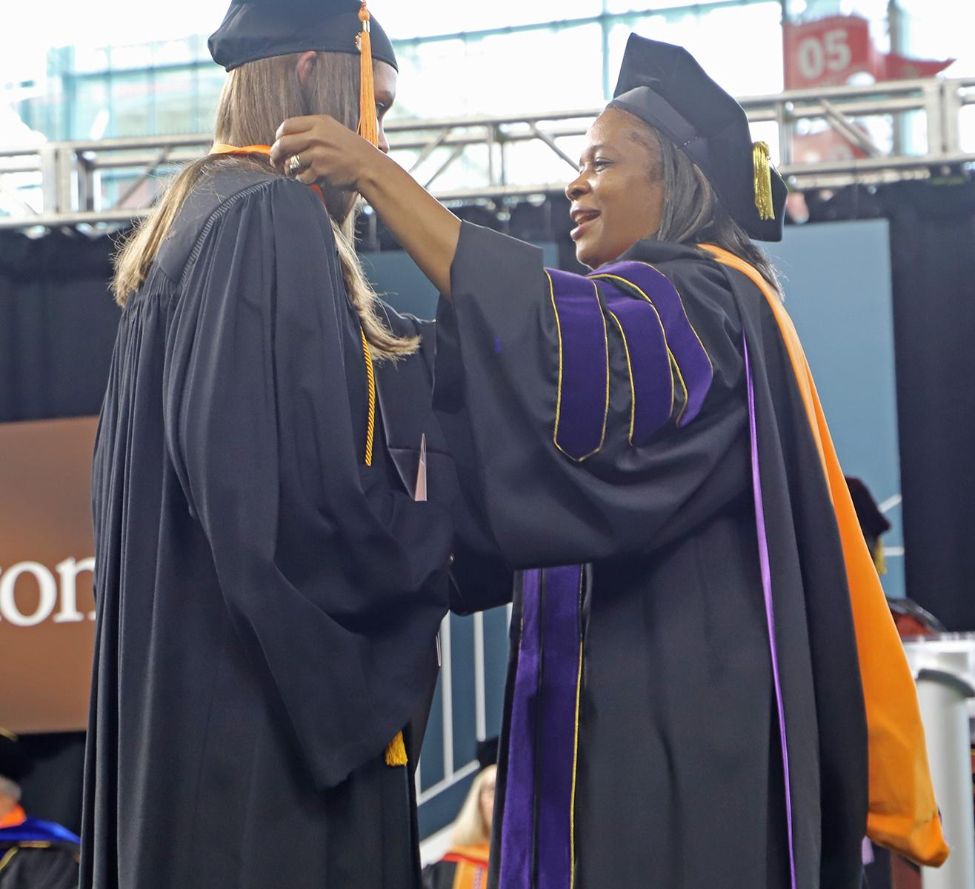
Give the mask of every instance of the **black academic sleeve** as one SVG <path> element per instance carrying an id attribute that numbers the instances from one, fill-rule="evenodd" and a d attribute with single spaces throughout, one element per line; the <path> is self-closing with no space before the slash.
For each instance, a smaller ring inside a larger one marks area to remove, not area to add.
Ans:
<path id="1" fill-rule="evenodd" d="M 365 760 L 378 755 L 421 705 L 435 634 L 448 603 L 444 571 L 451 545 L 451 524 L 444 510 L 390 489 L 379 466 L 364 466 L 365 429 L 354 408 L 365 387 L 365 365 L 356 325 L 341 282 L 330 224 L 316 195 L 296 183 L 280 178 L 243 191 L 210 220 L 184 276 L 165 381 L 167 442 L 192 512 L 209 538 L 221 590 L 237 632 L 286 717 L 305 763 L 319 787 L 334 786 Z"/>
<path id="2" fill-rule="evenodd" d="M 606 337 L 582 356 L 594 373 L 608 374 L 603 439 L 591 454 L 571 456 L 557 442 L 558 423 L 572 422 L 563 379 L 568 316 L 557 319 L 551 274 L 543 268 L 541 252 L 531 245 L 464 222 L 452 269 L 452 299 L 440 302 L 435 403 L 462 474 L 465 466 L 506 560 L 516 568 L 572 563 L 651 549 L 668 544 L 729 505 L 749 489 L 747 414 L 740 324 L 727 283 L 711 263 L 695 260 L 675 261 L 658 267 L 682 299 L 687 318 L 710 366 L 709 379 L 690 399 L 703 397 L 692 422 L 684 422 L 682 412 L 692 389 L 665 357 L 663 371 L 648 380 L 645 366 L 636 387 L 674 387 L 673 414 L 651 435 L 632 442 L 635 351 L 651 347 L 636 337 L 624 337 L 620 301 L 630 295 L 611 281 L 578 280 L 593 291 L 591 309 L 597 331 L 603 322 Z"/>

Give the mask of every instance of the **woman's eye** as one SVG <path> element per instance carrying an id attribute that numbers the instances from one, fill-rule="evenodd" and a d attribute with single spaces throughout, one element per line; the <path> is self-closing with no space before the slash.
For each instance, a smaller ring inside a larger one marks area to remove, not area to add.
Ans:
<path id="1" fill-rule="evenodd" d="M 596 158 L 593 162 L 593 167 L 597 170 L 602 169 L 610 165 L 612 163 L 608 160 L 603 158 Z"/>

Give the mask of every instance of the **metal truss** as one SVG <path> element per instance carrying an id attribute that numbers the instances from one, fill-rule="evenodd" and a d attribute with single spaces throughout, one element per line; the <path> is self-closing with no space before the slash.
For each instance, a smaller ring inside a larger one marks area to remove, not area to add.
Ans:
<path id="1" fill-rule="evenodd" d="M 975 150 L 962 150 L 961 121 L 966 106 L 975 104 L 975 78 L 914 80 L 791 92 L 740 99 L 752 124 L 776 128 L 780 157 L 779 170 L 795 191 L 834 189 L 853 184 L 878 184 L 959 174 L 975 163 Z M 210 135 L 194 135 L 48 143 L 33 149 L 0 148 L 0 195 L 13 209 L 12 215 L 0 218 L 0 228 L 60 227 L 87 224 L 125 224 L 145 213 L 152 190 L 143 187 L 152 179 L 200 156 L 209 147 Z M 433 172 L 418 178 L 443 202 L 486 203 L 508 202 L 561 191 L 565 181 L 516 182 L 509 174 L 509 154 L 520 144 L 533 142 L 544 145 L 564 162 L 566 179 L 576 164 L 563 142 L 583 134 L 600 109 L 581 109 L 540 114 L 390 121 L 386 126 L 392 153 L 414 173 L 435 164 Z M 806 123 L 824 123 L 867 156 L 854 159 L 808 163 L 795 162 L 792 157 L 793 137 Z M 919 114 L 928 144 L 923 155 L 900 151 L 895 137 L 893 150 L 882 150 L 870 136 L 869 121 L 888 120 L 894 129 L 909 114 Z M 470 153 L 485 162 L 476 177 L 483 182 L 463 189 L 437 187 L 445 171 Z M 101 179 L 110 175 L 120 183 L 121 193 L 112 206 L 103 206 Z M 27 198 L 41 188 L 42 208 L 38 211 Z"/>

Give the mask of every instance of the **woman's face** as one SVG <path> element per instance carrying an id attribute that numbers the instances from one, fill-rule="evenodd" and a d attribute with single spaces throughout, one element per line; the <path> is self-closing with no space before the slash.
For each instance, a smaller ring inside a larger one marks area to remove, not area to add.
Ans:
<path id="1" fill-rule="evenodd" d="M 617 258 L 635 243 L 654 234 L 660 227 L 664 198 L 659 157 L 652 132 L 638 119 L 616 108 L 608 108 L 595 120 L 588 133 L 588 143 L 581 157 L 579 175 L 564 190 L 571 203 L 570 214 L 575 225 L 570 235 L 575 242 L 577 259 L 593 269 Z"/>
<path id="2" fill-rule="evenodd" d="M 492 825 L 495 795 L 496 777 L 496 766 L 488 766 L 485 771 L 485 776 L 481 786 L 479 802 L 482 819 L 485 829 L 486 834 L 490 836 Z"/>
<path id="3" fill-rule="evenodd" d="M 389 144 L 384 131 L 384 117 L 395 101 L 397 82 L 397 71 L 390 64 L 376 60 L 374 66 L 374 86 L 378 117 L 378 147 L 387 154 L 389 150 Z"/>

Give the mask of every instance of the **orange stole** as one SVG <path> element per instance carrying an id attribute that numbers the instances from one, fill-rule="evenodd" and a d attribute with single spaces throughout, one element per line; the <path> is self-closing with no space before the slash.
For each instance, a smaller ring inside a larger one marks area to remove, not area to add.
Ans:
<path id="1" fill-rule="evenodd" d="M 795 328 L 779 298 L 755 268 L 729 252 L 712 245 L 703 245 L 719 262 L 745 274 L 761 290 L 770 305 L 786 345 L 825 472 L 841 538 L 853 614 L 868 728 L 869 800 L 867 832 L 870 839 L 927 866 L 939 866 L 950 853 L 942 831 L 929 770 L 924 733 L 914 681 L 888 607 L 875 566 L 865 542 L 829 432 L 813 378 Z"/>
<path id="2" fill-rule="evenodd" d="M 489 859 L 489 844 L 485 843 L 470 846 L 458 847 L 453 848 L 444 856 L 443 861 L 456 863 L 457 867 L 452 889 L 486 889 L 487 883 Z"/>

